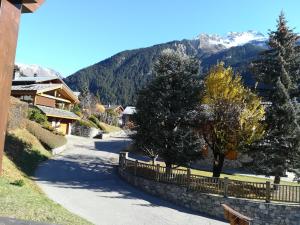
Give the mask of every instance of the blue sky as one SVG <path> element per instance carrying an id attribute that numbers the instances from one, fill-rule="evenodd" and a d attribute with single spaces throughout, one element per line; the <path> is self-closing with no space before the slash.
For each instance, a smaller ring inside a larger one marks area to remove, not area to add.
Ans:
<path id="1" fill-rule="evenodd" d="M 46 0 L 45 4 L 34 14 L 23 15 L 22 17 L 16 61 L 21 63 L 36 64 L 54 69 L 66 76 L 70 75 L 80 69 L 93 64 L 124 50 L 150 46 L 156 44 L 185 38 L 190 39 L 201 33 L 214 33 L 223 35 L 230 31 L 239 31 L 255 30 L 266 34 L 269 29 L 275 29 L 276 20 L 281 10 L 285 11 L 290 27 L 296 27 L 295 31 L 300 33 L 300 0 L 294 0 Z"/>

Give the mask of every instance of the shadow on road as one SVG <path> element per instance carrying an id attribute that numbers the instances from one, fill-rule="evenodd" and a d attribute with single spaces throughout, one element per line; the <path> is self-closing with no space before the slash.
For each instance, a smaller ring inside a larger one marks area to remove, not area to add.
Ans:
<path id="1" fill-rule="evenodd" d="M 100 141 L 95 141 L 94 151 L 95 150 L 103 152 L 106 152 L 119 154 L 120 150 L 121 151 L 131 143 L 131 140 L 127 139 L 118 139 L 114 140 Z"/>
<path id="2" fill-rule="evenodd" d="M 47 183 L 52 186 L 67 189 L 85 189 L 98 193 L 95 195 L 102 198 L 119 199 L 135 199 L 144 200 L 140 205 L 138 200 L 136 204 L 142 207 L 159 207 L 161 206 L 170 208 L 187 213 L 211 218 L 210 216 L 204 215 L 188 210 L 147 194 L 141 191 L 121 180 L 117 173 L 117 164 L 116 159 L 95 156 L 84 154 L 68 154 L 58 158 L 49 160 L 40 166 L 36 174 L 36 180 L 42 183 Z M 119 141 L 105 141 L 99 142 L 95 141 L 95 149 L 85 146 L 88 152 L 90 150 L 114 153 L 118 153 L 122 147 L 126 146 L 129 142 Z"/>

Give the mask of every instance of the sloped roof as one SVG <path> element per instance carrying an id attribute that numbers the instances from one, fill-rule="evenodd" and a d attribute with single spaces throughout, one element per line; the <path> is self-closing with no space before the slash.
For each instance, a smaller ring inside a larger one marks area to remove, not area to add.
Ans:
<path id="1" fill-rule="evenodd" d="M 33 77 L 35 78 L 36 80 L 30 84 L 18 84 L 13 82 L 12 91 L 12 92 L 23 91 L 29 91 L 39 93 L 53 90 L 58 89 L 62 89 L 75 103 L 79 103 L 78 97 L 75 94 L 65 83 L 64 81 L 58 78 L 51 78 L 51 80 L 43 80 L 45 81 L 58 80 L 61 82 L 59 83 L 41 83 L 44 81 L 40 81 L 43 79 L 36 79 L 37 77 Z M 25 77 L 23 81 L 30 81 L 31 78 L 27 79 Z"/>
<path id="2" fill-rule="evenodd" d="M 22 4 L 22 13 L 32 13 L 38 9 L 44 2 L 46 0 L 22 0 L 20 1 Z M 14 2 L 11 0 L 10 0 L 10 1 Z"/>
<path id="3" fill-rule="evenodd" d="M 128 115 L 132 115 L 136 113 L 136 107 L 128 106 L 127 106 L 123 112 L 122 114 L 125 115 L 123 114 Z"/>
<path id="4" fill-rule="evenodd" d="M 111 110 L 109 109 L 114 110 L 119 108 L 123 110 L 125 109 L 120 105 L 104 105 L 104 106 L 106 110 Z"/>
<path id="5" fill-rule="evenodd" d="M 27 82 L 38 83 L 49 81 L 60 79 L 57 77 L 53 77 L 55 76 L 49 77 L 49 76 L 47 77 L 18 77 L 13 80 L 13 83 Z"/>
<path id="6" fill-rule="evenodd" d="M 16 85 L 12 86 L 12 91 L 34 91 L 38 93 L 43 92 L 49 91 L 57 89 L 62 88 L 63 85 L 61 84 L 32 84 L 28 85 Z"/>
<path id="7" fill-rule="evenodd" d="M 44 106 L 37 105 L 36 107 L 38 107 L 42 112 L 46 114 L 46 116 L 60 118 L 70 119 L 77 120 L 81 119 L 77 115 L 72 112 L 55 108 L 48 107 Z"/>

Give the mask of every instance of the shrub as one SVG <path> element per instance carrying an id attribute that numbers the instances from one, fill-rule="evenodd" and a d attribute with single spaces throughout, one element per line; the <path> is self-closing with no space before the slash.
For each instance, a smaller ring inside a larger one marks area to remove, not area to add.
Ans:
<path id="1" fill-rule="evenodd" d="M 89 117 L 89 121 L 96 125 L 97 128 L 101 129 L 100 122 L 96 116 L 92 115 Z"/>
<path id="2" fill-rule="evenodd" d="M 83 116 L 81 108 L 79 104 L 75 104 L 72 109 L 71 111 L 80 117 L 82 117 Z"/>
<path id="3" fill-rule="evenodd" d="M 48 123 L 48 119 L 46 115 L 41 112 L 38 108 L 31 108 L 30 110 L 29 108 L 28 115 L 28 119 L 32 121 L 34 121 L 42 125 L 46 125 Z"/>
<path id="4" fill-rule="evenodd" d="M 92 121 L 84 120 L 78 120 L 80 121 L 75 121 L 77 122 L 73 125 L 76 126 L 81 126 L 91 128 L 95 127 L 93 128 L 98 128 L 98 126 L 94 123 Z"/>
<path id="5" fill-rule="evenodd" d="M 57 130 L 48 123 L 41 126 L 43 127 L 43 128 L 47 130 L 52 132 L 53 134 L 63 136 L 65 135 L 60 131 Z"/>
<path id="6" fill-rule="evenodd" d="M 121 131 L 121 128 L 114 126 L 106 124 L 107 123 L 100 122 L 100 125 L 99 123 L 101 130 L 102 130 L 106 133 L 116 132 Z"/>
<path id="7" fill-rule="evenodd" d="M 17 186 L 21 187 L 25 185 L 25 181 L 22 179 L 18 179 L 18 180 L 13 181 L 15 182 L 11 182 L 11 184 Z"/>
<path id="8" fill-rule="evenodd" d="M 67 142 L 66 138 L 64 136 L 56 135 L 40 126 L 40 125 L 32 121 L 28 121 L 27 126 L 28 131 L 32 133 L 35 136 L 47 147 L 51 149 L 52 149 L 65 145 Z"/>

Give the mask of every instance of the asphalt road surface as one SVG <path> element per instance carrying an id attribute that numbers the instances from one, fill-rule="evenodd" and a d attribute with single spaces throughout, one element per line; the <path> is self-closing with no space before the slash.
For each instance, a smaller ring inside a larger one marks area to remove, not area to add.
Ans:
<path id="1" fill-rule="evenodd" d="M 128 184 L 119 178 L 116 168 L 118 160 L 118 154 L 130 141 L 125 138 L 117 138 L 106 140 L 96 140 L 71 136 L 68 140 L 67 150 L 60 155 L 40 165 L 36 173 L 37 183 L 49 197 L 70 211 L 86 219 L 94 224 L 105 225 L 223 225 L 228 224 L 190 211 L 145 193 Z"/>

